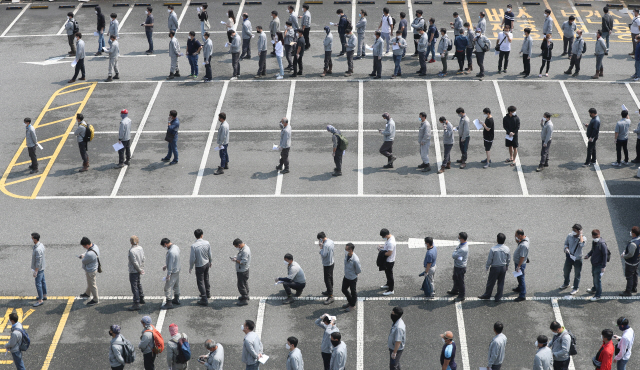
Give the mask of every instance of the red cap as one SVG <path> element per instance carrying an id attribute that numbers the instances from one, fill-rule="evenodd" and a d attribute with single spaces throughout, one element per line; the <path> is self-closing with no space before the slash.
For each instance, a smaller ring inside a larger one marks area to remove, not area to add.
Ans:
<path id="1" fill-rule="evenodd" d="M 121 112 L 121 114 L 128 114 L 128 110 L 127 109 L 123 109 Z"/>

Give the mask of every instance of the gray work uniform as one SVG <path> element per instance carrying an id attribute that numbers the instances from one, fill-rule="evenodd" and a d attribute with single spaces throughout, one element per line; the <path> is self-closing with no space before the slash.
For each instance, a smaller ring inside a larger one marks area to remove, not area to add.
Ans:
<path id="1" fill-rule="evenodd" d="M 178 60 L 180 52 L 180 47 L 178 39 L 175 36 L 171 38 L 169 45 L 169 55 L 171 60 L 171 64 L 170 73 L 179 73 L 179 65 Z"/>
<path id="2" fill-rule="evenodd" d="M 178 246 L 174 244 L 172 244 L 166 254 L 165 262 L 167 275 L 164 288 L 164 291 L 167 302 L 171 301 L 174 297 L 180 295 L 179 281 L 180 265 L 180 250 Z M 170 294 L 173 290 L 173 296 Z"/>
<path id="3" fill-rule="evenodd" d="M 425 120 L 421 122 L 419 129 L 418 141 L 420 145 L 420 153 L 423 164 L 429 164 L 429 151 L 430 143 L 432 135 L 432 130 L 429 121 L 425 119 Z"/>
<path id="4" fill-rule="evenodd" d="M 119 44 L 117 40 L 114 40 L 111 45 L 108 54 L 109 52 L 109 57 L 108 76 L 112 76 L 112 70 L 117 75 L 119 74 L 118 65 L 118 61 L 120 53 L 119 52 Z"/>
<path id="5" fill-rule="evenodd" d="M 243 248 L 238 249 L 238 252 L 236 256 L 236 260 L 241 262 L 235 264 L 237 279 L 237 287 L 239 292 L 243 298 L 248 299 L 249 295 L 249 287 L 248 283 L 251 258 L 250 248 L 245 244 Z"/>

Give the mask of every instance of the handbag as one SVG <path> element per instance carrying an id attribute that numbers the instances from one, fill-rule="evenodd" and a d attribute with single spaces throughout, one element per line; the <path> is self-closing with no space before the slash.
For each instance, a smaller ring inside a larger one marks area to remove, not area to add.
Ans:
<path id="1" fill-rule="evenodd" d="M 95 253 L 96 255 L 97 260 L 98 264 L 98 268 L 97 271 L 98 273 L 102 273 L 101 263 L 100 262 L 99 257 L 97 257 L 98 255 L 93 249 L 89 249 L 89 251 Z"/>
<path id="2" fill-rule="evenodd" d="M 170 142 L 174 140 L 175 136 L 175 134 L 169 131 L 167 131 L 166 135 L 164 140 L 168 142 Z"/>
<path id="3" fill-rule="evenodd" d="M 503 33 L 504 37 L 505 36 L 502 41 L 495 46 L 495 51 L 499 52 L 500 51 L 500 47 L 501 45 L 507 37 L 507 35 Z"/>

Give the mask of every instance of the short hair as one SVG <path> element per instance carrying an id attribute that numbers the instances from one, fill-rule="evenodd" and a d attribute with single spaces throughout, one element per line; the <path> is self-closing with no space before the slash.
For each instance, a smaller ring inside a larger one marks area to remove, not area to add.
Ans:
<path id="1" fill-rule="evenodd" d="M 591 114 L 597 114 L 597 110 L 595 108 L 591 108 L 587 111 Z"/>
<path id="2" fill-rule="evenodd" d="M 287 22 L 286 20 L 285 25 L 290 26 L 292 26 L 292 22 L 288 21 Z"/>
<path id="3" fill-rule="evenodd" d="M 208 350 L 212 350 L 216 345 L 216 342 L 211 339 L 207 339 L 205 342 L 205 346 Z"/>
<path id="4" fill-rule="evenodd" d="M 554 331 L 554 332 L 561 328 L 562 326 L 559 322 L 555 321 L 552 321 L 550 325 L 550 330 Z"/>
<path id="5" fill-rule="evenodd" d="M 626 118 L 627 117 L 629 112 L 627 110 L 623 110 L 621 113 L 622 118 Z"/>
<path id="6" fill-rule="evenodd" d="M 446 28 L 445 29 L 444 27 L 440 29 L 440 32 L 444 34 L 446 34 L 447 31 Z"/>
<path id="7" fill-rule="evenodd" d="M 116 35 L 112 34 L 111 36 L 110 34 L 110 39 L 112 40 L 116 40 L 117 36 L 116 38 Z"/>
<path id="8" fill-rule="evenodd" d="M 428 22 L 435 23 L 435 18 L 431 17 L 429 20 L 430 21 Z"/>
<path id="9" fill-rule="evenodd" d="M 245 323 L 245 327 L 252 331 L 255 329 L 255 322 L 251 320 L 246 320 Z"/>
<path id="10" fill-rule="evenodd" d="M 79 112 L 76 116 L 77 119 L 82 121 L 83 119 L 84 121 L 84 115 L 80 113 Z"/>
<path id="11" fill-rule="evenodd" d="M 284 259 L 290 260 L 293 261 L 293 257 L 292 254 L 288 253 L 286 253 L 284 257 Z"/>
<path id="12" fill-rule="evenodd" d="M 290 5 L 289 4 L 288 9 L 294 10 L 295 9 L 294 6 Z"/>
<path id="13" fill-rule="evenodd" d="M 460 232 L 458 235 L 459 238 L 464 240 L 466 241 L 468 237 L 467 233 L 465 232 Z"/>
<path id="14" fill-rule="evenodd" d="M 80 32 L 78 32 L 74 35 L 80 39 L 82 38 L 82 33 Z"/>
<path id="15" fill-rule="evenodd" d="M 221 111 L 218 115 L 218 118 L 220 118 L 224 120 L 226 120 L 226 113 L 222 112 Z"/>
<path id="16" fill-rule="evenodd" d="M 249 17 L 248 13 L 245 12 L 244 14 L 243 12 L 241 16 L 246 19 L 250 18 Z"/>
<path id="17" fill-rule="evenodd" d="M 170 116 L 174 118 L 178 117 L 177 116 L 177 111 L 175 110 L 171 110 L 169 113 Z"/>
<path id="18" fill-rule="evenodd" d="M 548 342 L 548 337 L 544 335 L 539 335 L 537 338 L 538 343 L 541 344 L 547 344 Z"/>
<path id="19" fill-rule="evenodd" d="M 169 244 L 170 242 L 170 240 L 169 239 L 165 237 L 166 238 L 162 238 L 160 244 L 162 246 L 166 245 L 164 244 Z"/>
<path id="20" fill-rule="evenodd" d="M 233 244 L 234 246 L 238 246 L 242 244 L 243 243 L 241 239 L 237 238 L 235 240 L 234 238 Z"/>
<path id="21" fill-rule="evenodd" d="M 329 316 L 324 316 L 322 320 L 324 323 L 328 325 L 331 321 L 329 318 Z"/>
<path id="22" fill-rule="evenodd" d="M 74 13 L 72 12 L 68 12 L 67 15 L 69 17 L 74 17 Z"/>
<path id="23" fill-rule="evenodd" d="M 354 251 L 355 247 L 356 246 L 352 243 L 347 243 L 346 246 L 347 249 L 351 251 Z"/>
<path id="24" fill-rule="evenodd" d="M 203 234 L 203 230 L 201 229 L 196 229 L 194 232 L 194 236 L 199 239 L 200 238 L 201 238 Z"/>
<path id="25" fill-rule="evenodd" d="M 459 15 L 458 12 L 454 12 L 453 15 L 455 17 L 457 17 Z"/>
<path id="26" fill-rule="evenodd" d="M 485 17 L 486 15 L 484 11 L 481 11 L 479 12 L 480 16 Z"/>
<path id="27" fill-rule="evenodd" d="M 503 324 L 499 321 L 495 323 L 493 327 L 495 332 L 499 334 L 502 333 L 503 329 Z"/>
<path id="28" fill-rule="evenodd" d="M 421 112 L 418 114 L 422 117 L 425 117 L 426 119 L 427 115 L 426 112 Z"/>
<path id="29" fill-rule="evenodd" d="M 576 19 L 575 16 L 571 15 L 570 17 L 569 15 L 569 21 L 574 21 Z"/>
<path id="30" fill-rule="evenodd" d="M 593 229 L 591 233 L 592 235 L 592 236 L 596 237 L 600 235 L 600 230 L 598 229 L 594 229 L 594 231 Z"/>
<path id="31" fill-rule="evenodd" d="M 208 5 L 207 4 L 203 4 L 202 7 L 203 9 L 207 9 L 208 7 Z"/>
<path id="32" fill-rule="evenodd" d="M 524 31 L 526 33 L 530 33 L 531 32 L 531 28 L 525 28 Z"/>
<path id="33" fill-rule="evenodd" d="M 31 118 L 27 117 L 25 119 L 24 117 L 24 122 L 27 123 L 31 123 Z"/>
<path id="34" fill-rule="evenodd" d="M 425 237 L 424 240 L 425 244 L 431 245 L 432 247 L 433 243 L 433 238 L 431 237 Z"/>
<path id="35" fill-rule="evenodd" d="M 524 233 L 523 229 L 519 229 L 515 231 L 516 235 L 522 236 L 526 234 Z"/>
<path id="36" fill-rule="evenodd" d="M 233 30 L 228 31 L 230 32 L 230 35 L 232 35 L 236 34 L 236 31 L 232 29 Z"/>
<path id="37" fill-rule="evenodd" d="M 18 322 L 18 316 L 16 312 L 12 312 L 9 316 L 9 320 L 11 321 Z"/>
<path id="38" fill-rule="evenodd" d="M 89 238 L 87 237 L 82 237 L 81 241 L 80 242 L 81 245 L 83 246 L 90 245 L 92 244 Z"/>
<path id="39" fill-rule="evenodd" d="M 491 112 L 490 108 L 486 107 L 483 109 L 483 113 L 487 114 L 491 114 Z"/>
<path id="40" fill-rule="evenodd" d="M 344 12 L 343 11 L 342 9 L 338 9 L 336 12 L 336 14 L 340 14 Z"/>
<path id="41" fill-rule="evenodd" d="M 546 9 L 543 11 L 547 14 L 551 14 L 551 10 L 550 9 Z M 606 6 L 605 9 L 607 9 Z"/>
<path id="42" fill-rule="evenodd" d="M 416 14 L 418 14 L 423 15 L 423 11 L 419 9 L 417 11 L 416 9 Z"/>
<path id="43" fill-rule="evenodd" d="M 466 22 L 462 25 L 465 27 L 470 27 L 470 23 L 468 22 Z"/>
<path id="44" fill-rule="evenodd" d="M 383 9 L 383 13 L 386 14 L 390 13 L 389 12 L 389 8 L 385 7 Z"/>
<path id="45" fill-rule="evenodd" d="M 390 233 L 388 229 L 384 228 L 380 230 L 380 235 L 381 237 L 385 237 L 389 235 Z"/>
<path id="46" fill-rule="evenodd" d="M 608 13 L 609 9 L 609 8 L 605 6 L 603 9 L 603 11 L 604 13 Z"/>
<path id="47" fill-rule="evenodd" d="M 576 223 L 576 225 L 575 223 L 572 227 L 572 229 L 575 229 L 581 231 L 583 229 L 581 225 Z"/>
<path id="48" fill-rule="evenodd" d="M 169 33 L 169 36 L 173 37 L 174 35 L 175 37 L 175 31 L 171 30 Z"/>
<path id="49" fill-rule="evenodd" d="M 369 14 L 363 9 L 361 9 L 361 11 L 365 17 Z"/>
<path id="50" fill-rule="evenodd" d="M 399 14 L 401 18 L 405 18 L 406 17 L 406 13 L 404 12 L 400 12 L 400 14 Z"/>
<path id="51" fill-rule="evenodd" d="M 32 233 L 31 232 L 31 237 L 36 240 L 39 241 L 40 239 L 40 234 L 36 232 Z"/>
<path id="52" fill-rule="evenodd" d="M 257 26 L 256 29 L 259 30 L 263 30 L 262 26 Z"/>
<path id="53" fill-rule="evenodd" d="M 628 319 L 624 317 L 621 317 L 617 319 L 617 325 L 620 326 L 625 326 L 629 325 L 629 321 Z"/>
<path id="54" fill-rule="evenodd" d="M 174 8 L 174 6 L 172 5 L 168 5 L 168 9 L 169 9 L 173 10 Z"/>
<path id="55" fill-rule="evenodd" d="M 190 31 L 189 34 L 189 36 L 195 36 L 195 34 L 196 36 L 195 31 Z"/>
<path id="56" fill-rule="evenodd" d="M 152 10 L 152 6 L 151 8 L 150 6 L 146 8 L 148 12 L 150 12 L 151 13 L 153 9 Z"/>
<path id="57" fill-rule="evenodd" d="M 517 110 L 515 106 L 509 106 L 507 110 L 510 113 L 512 113 L 516 111 Z"/>
<path id="58" fill-rule="evenodd" d="M 439 117 L 439 121 L 443 123 L 447 121 L 447 120 L 444 116 L 440 116 L 442 117 Z"/>
<path id="59" fill-rule="evenodd" d="M 210 36 L 209 32 L 205 32 L 204 35 L 204 37 L 205 35 L 208 39 Z"/>
<path id="60" fill-rule="evenodd" d="M 381 32 L 377 30 L 373 33 L 377 36 L 381 36 Z"/>
<path id="61" fill-rule="evenodd" d="M 464 109 L 461 107 L 460 107 L 456 109 L 456 113 L 458 114 L 463 113 L 465 113 Z"/>
<path id="62" fill-rule="evenodd" d="M 602 36 L 602 32 L 599 28 L 597 31 L 598 36 L 599 35 Z"/>
<path id="63" fill-rule="evenodd" d="M 396 35 L 402 35 L 402 30 L 397 30 L 396 33 Z"/>
<path id="64" fill-rule="evenodd" d="M 634 226 L 631 228 L 631 232 L 636 235 L 640 235 L 640 227 L 636 226 Z"/>
<path id="65" fill-rule="evenodd" d="M 302 34 L 304 34 L 304 30 L 302 28 L 298 28 L 300 29 L 297 29 L 297 33 Z"/>
<path id="66" fill-rule="evenodd" d="M 317 239 L 324 239 L 326 236 L 327 235 L 323 232 L 319 232 L 317 235 Z"/>
<path id="67" fill-rule="evenodd" d="M 613 331 L 610 329 L 603 329 L 601 333 L 604 339 L 611 340 L 613 336 Z"/>
<path id="68" fill-rule="evenodd" d="M 552 113 L 546 112 L 542 114 L 544 115 L 543 116 L 547 118 L 551 118 L 552 115 L 550 114 Z"/>
<path id="69" fill-rule="evenodd" d="M 139 238 L 136 236 L 134 235 L 130 237 L 130 244 L 133 245 L 138 245 L 139 241 Z"/>
<path id="70" fill-rule="evenodd" d="M 332 339 L 340 341 L 341 339 L 341 333 L 339 332 L 335 332 L 331 333 L 331 339 Z"/>
<path id="71" fill-rule="evenodd" d="M 295 347 L 297 347 L 298 343 L 298 339 L 295 337 L 292 336 L 287 338 L 287 342 L 288 342 Z"/>
<path id="72" fill-rule="evenodd" d="M 464 29 L 463 28 L 459 28 L 458 30 L 459 36 L 460 36 L 462 37 L 464 33 Z"/>
<path id="73" fill-rule="evenodd" d="M 506 242 L 506 237 L 503 233 L 499 233 L 498 235 L 497 233 L 497 243 L 500 244 L 504 244 L 505 240 Z"/>
<path id="74" fill-rule="evenodd" d="M 304 9 L 308 10 L 309 9 L 309 5 L 307 4 L 305 4 L 301 7 Z"/>
<path id="75" fill-rule="evenodd" d="M 117 14 L 115 13 L 111 13 L 110 16 L 112 18 L 117 18 Z"/>
<path id="76" fill-rule="evenodd" d="M 400 317 L 402 317 L 403 313 L 403 309 L 401 307 L 397 306 L 393 308 L 392 311 L 394 313 Z"/>
<path id="77" fill-rule="evenodd" d="M 278 12 L 275 10 L 274 10 L 270 13 L 273 15 L 278 16 Z"/>

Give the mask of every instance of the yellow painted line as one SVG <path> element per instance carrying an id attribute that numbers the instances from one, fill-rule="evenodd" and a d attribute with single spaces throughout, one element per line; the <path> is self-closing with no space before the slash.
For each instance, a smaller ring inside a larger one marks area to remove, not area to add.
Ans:
<path id="1" fill-rule="evenodd" d="M 60 106 L 59 106 L 52 108 L 48 109 L 48 111 L 52 111 L 64 108 L 75 105 L 82 103 L 82 101 L 77 101 L 79 102 L 76 102 Z"/>
<path id="2" fill-rule="evenodd" d="M 631 20 L 633 20 L 634 17 L 632 15 L 632 10 L 628 8 L 624 1 L 621 1 L 621 2 L 623 6 L 623 7 L 628 9 L 628 12 L 627 13 Z"/>
<path id="3" fill-rule="evenodd" d="M 0 300 L 33 300 L 37 298 L 37 296 L 0 296 Z M 75 297 L 73 296 L 47 296 L 48 301 L 49 300 L 62 300 L 75 299 Z"/>
<path id="4" fill-rule="evenodd" d="M 60 339 L 65 326 L 73 304 L 75 297 L 69 297 L 64 311 L 61 318 L 48 352 L 42 368 L 41 370 L 48 370 L 54 354 Z"/>
<path id="5" fill-rule="evenodd" d="M 41 177 L 44 174 L 39 174 L 41 175 L 37 175 L 25 178 L 10 182 L 3 184 L 6 186 L 7 186 L 19 183 L 33 179 Z"/>
<path id="6" fill-rule="evenodd" d="M 26 164 L 30 164 L 31 162 L 31 160 L 27 160 L 29 161 L 20 162 L 13 165 L 16 166 L 23 165 Z M 43 160 L 49 159 L 53 157 L 52 156 L 49 156 L 45 157 L 41 157 L 37 158 L 38 161 Z"/>
<path id="7" fill-rule="evenodd" d="M 60 93 L 57 95 L 62 95 L 78 91 L 86 89 L 87 89 L 91 86 L 87 86 L 80 88 L 67 91 L 63 92 L 64 93 Z"/>
<path id="8" fill-rule="evenodd" d="M 461 0 L 463 7 L 466 19 L 467 22 L 472 23 L 472 21 L 469 12 L 466 0 Z"/>
<path id="9" fill-rule="evenodd" d="M 63 121 L 68 120 L 75 118 L 75 116 L 71 116 L 73 117 L 69 117 L 54 121 L 45 123 L 43 124 L 41 124 L 37 127 L 39 128 L 53 124 L 58 123 Z M 82 89 L 77 89 L 80 90 Z M 76 91 L 75 89 L 74 91 Z"/>
<path id="10" fill-rule="evenodd" d="M 551 16 L 554 23 L 557 29 L 560 36 L 564 35 L 563 34 L 561 27 L 557 20 L 551 7 L 549 4 L 548 0 L 544 0 L 544 5 L 545 3 L 546 8 L 551 10 Z"/>
<path id="11" fill-rule="evenodd" d="M 11 360 L 0 360 L 0 364 L 11 364 L 14 362 Z"/>
<path id="12" fill-rule="evenodd" d="M 60 135 L 58 135 L 54 137 L 49 138 L 39 141 L 39 143 L 43 143 L 60 138 L 66 135 L 62 134 Z M 74 116 L 73 118 L 75 118 Z"/>

